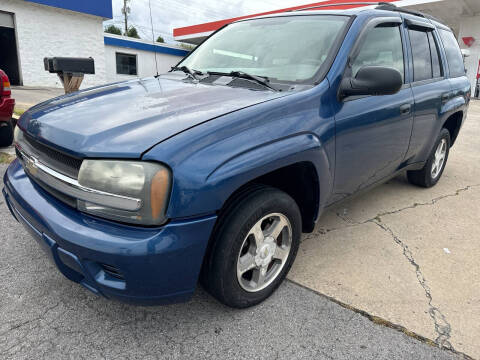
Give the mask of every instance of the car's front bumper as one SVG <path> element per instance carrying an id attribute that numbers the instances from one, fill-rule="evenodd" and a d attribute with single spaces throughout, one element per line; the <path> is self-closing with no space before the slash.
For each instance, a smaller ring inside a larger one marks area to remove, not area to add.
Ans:
<path id="1" fill-rule="evenodd" d="M 43 248 L 59 269 L 67 278 L 80 284 L 97 294 L 131 303 L 150 305 L 188 300 L 195 290 L 208 240 L 216 220 L 216 216 L 208 216 L 191 220 L 172 222 L 160 228 L 144 228 L 119 224 L 85 215 L 59 201 L 30 180 L 17 160 L 9 166 L 4 178 L 4 186 L 3 193 L 7 204 L 15 218 L 22 223 Z"/>

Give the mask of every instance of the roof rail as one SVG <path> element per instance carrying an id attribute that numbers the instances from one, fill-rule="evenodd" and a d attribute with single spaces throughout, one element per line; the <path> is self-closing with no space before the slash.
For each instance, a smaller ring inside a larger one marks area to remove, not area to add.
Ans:
<path id="1" fill-rule="evenodd" d="M 326 4 L 322 5 L 312 6 L 298 9 L 290 10 L 288 11 L 291 12 L 318 9 L 331 7 L 344 6 L 365 5 L 380 5 L 378 6 L 387 5 L 391 5 L 393 9 L 397 7 L 396 6 L 387 2 L 346 2 L 344 3 Z"/>
<path id="2" fill-rule="evenodd" d="M 380 10 L 394 11 L 408 14 L 417 16 L 436 21 L 443 24 L 442 21 L 432 16 L 418 11 L 410 10 L 398 7 L 394 3 L 388 2 L 369 2 L 349 2 L 332 4 L 328 4 L 313 6 L 297 9 L 286 11 L 289 12 L 296 12 L 301 11 L 318 9 L 334 7 L 341 6 L 368 5 L 378 5 L 375 9 Z"/>
<path id="3" fill-rule="evenodd" d="M 395 11 L 405 13 L 422 17 L 426 18 L 426 15 L 420 12 L 412 10 L 410 10 L 399 8 L 394 5 L 390 3 L 383 3 L 376 7 L 376 9 L 380 10 Z"/>
<path id="4" fill-rule="evenodd" d="M 436 21 L 440 23 L 442 23 L 442 21 L 430 15 L 417 11 L 404 9 L 405 8 L 400 8 L 391 3 L 383 2 L 385 3 L 378 4 L 380 5 L 376 7 L 376 9 L 381 10 L 386 10 L 399 12 L 417 16 Z"/>

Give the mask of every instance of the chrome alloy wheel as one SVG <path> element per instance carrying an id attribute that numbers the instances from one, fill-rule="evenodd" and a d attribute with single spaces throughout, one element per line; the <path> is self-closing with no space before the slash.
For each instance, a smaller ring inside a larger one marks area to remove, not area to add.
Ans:
<path id="1" fill-rule="evenodd" d="M 432 164 L 431 173 L 432 179 L 436 179 L 438 177 L 442 170 L 445 162 L 447 151 L 447 141 L 446 139 L 442 139 L 439 144 L 435 152 L 434 160 Z"/>
<path id="2" fill-rule="evenodd" d="M 248 292 L 258 292 L 267 287 L 275 280 L 282 270 L 285 265 L 291 250 L 292 238 L 292 227 L 287 217 L 279 213 L 273 213 L 265 216 L 258 221 L 250 230 L 241 246 L 237 261 L 237 276 L 240 286 Z"/>

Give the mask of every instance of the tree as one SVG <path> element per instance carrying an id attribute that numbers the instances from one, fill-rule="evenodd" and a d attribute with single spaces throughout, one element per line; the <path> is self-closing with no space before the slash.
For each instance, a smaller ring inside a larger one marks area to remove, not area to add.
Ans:
<path id="1" fill-rule="evenodd" d="M 159 35 L 156 41 L 156 42 L 161 43 L 165 43 L 164 38 L 160 36 Z"/>
<path id="2" fill-rule="evenodd" d="M 124 35 L 128 36 L 128 15 L 130 14 L 131 10 L 129 6 L 128 5 L 131 0 L 123 0 L 122 14 L 124 15 L 125 24 L 125 31 Z"/>
<path id="3" fill-rule="evenodd" d="M 182 43 L 180 43 L 180 47 L 188 51 L 190 51 L 194 50 L 196 46 L 188 44 Z"/>
<path id="4" fill-rule="evenodd" d="M 132 26 L 132 27 L 129 28 L 126 34 L 126 36 L 134 38 L 140 39 L 140 37 L 136 28 Z"/>
<path id="5" fill-rule="evenodd" d="M 108 33 L 118 35 L 122 35 L 121 30 L 121 29 L 112 24 L 105 28 L 105 32 Z"/>

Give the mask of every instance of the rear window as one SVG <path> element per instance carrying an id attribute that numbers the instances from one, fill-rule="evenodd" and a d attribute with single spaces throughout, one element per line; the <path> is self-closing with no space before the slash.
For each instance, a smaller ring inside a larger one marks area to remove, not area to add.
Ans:
<path id="1" fill-rule="evenodd" d="M 412 48 L 414 71 L 414 81 L 421 81 L 443 77 L 443 70 L 438 45 L 432 31 L 423 31 L 410 29 L 409 32 Z"/>
<path id="2" fill-rule="evenodd" d="M 409 30 L 410 38 L 412 46 L 413 61 L 414 69 L 414 81 L 421 81 L 433 78 L 432 66 L 432 62 L 429 41 L 427 33 L 423 31 Z"/>
<path id="3" fill-rule="evenodd" d="M 459 77 L 465 75 L 465 68 L 460 48 L 456 39 L 452 32 L 444 30 L 439 30 L 439 32 L 445 48 L 447 58 L 448 66 L 450 70 L 450 77 Z"/>

